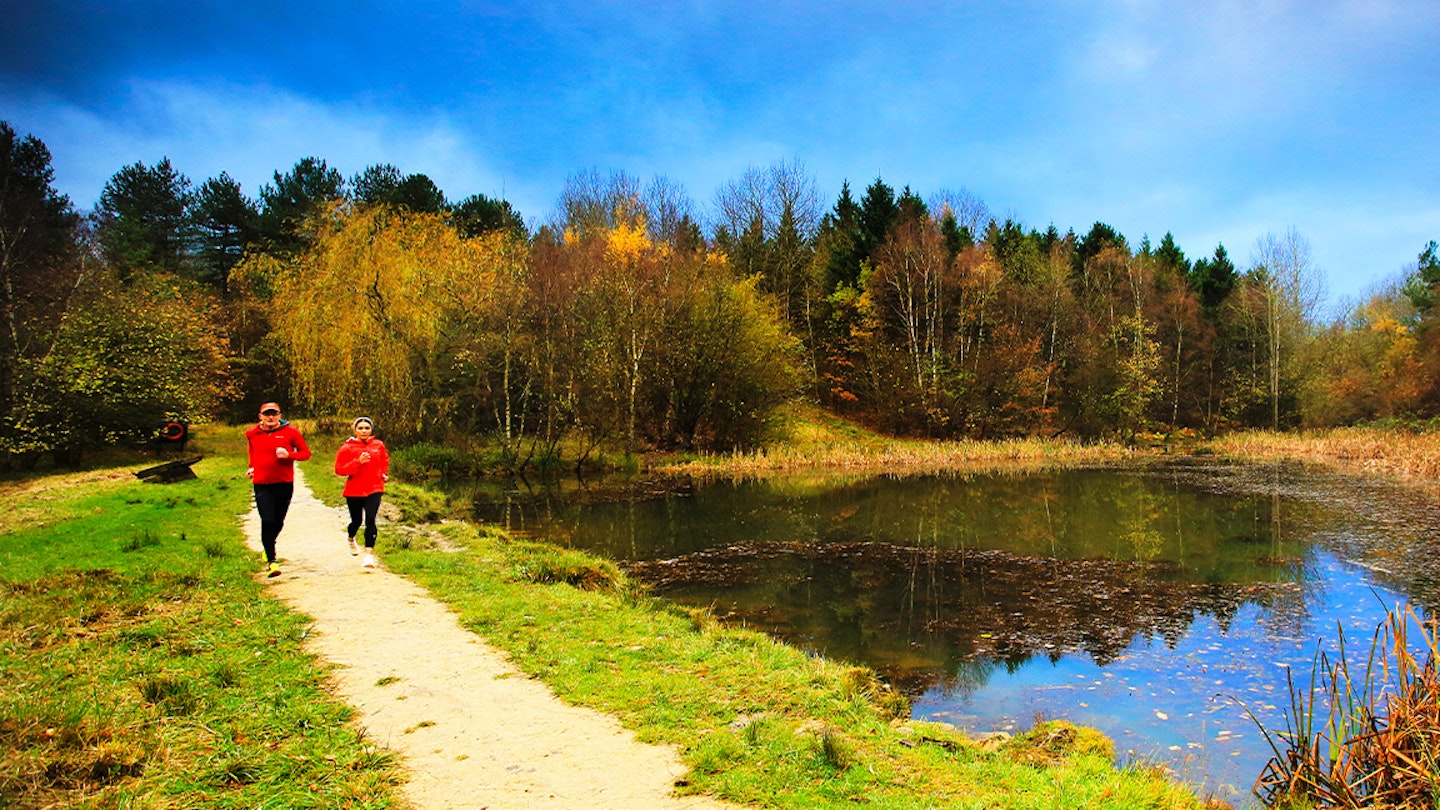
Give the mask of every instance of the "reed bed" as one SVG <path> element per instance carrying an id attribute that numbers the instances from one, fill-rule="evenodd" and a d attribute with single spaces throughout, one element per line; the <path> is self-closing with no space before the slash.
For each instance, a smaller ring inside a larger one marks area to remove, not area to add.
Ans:
<path id="1" fill-rule="evenodd" d="M 1440 654 L 1440 639 L 1435 618 L 1423 619 L 1409 605 L 1393 608 L 1376 631 L 1364 669 L 1353 667 L 1342 642 L 1335 661 L 1323 654 L 1316 657 L 1307 685 L 1298 685 L 1290 678 L 1290 704 L 1284 733 L 1260 728 L 1275 754 L 1257 779 L 1254 792 L 1268 807 L 1413 808 L 1440 806 Z"/>
<path id="2" fill-rule="evenodd" d="M 1014 440 L 930 442 L 890 440 L 789 443 L 748 452 L 725 454 L 707 454 L 665 466 L 667 471 L 693 475 L 757 475 L 771 472 L 816 469 L 867 471 L 879 470 L 911 473 L 990 468 L 1011 464 L 1072 465 L 1114 462 L 1132 458 L 1134 449 L 1114 444 L 1089 444 L 1068 440 L 1024 438 Z"/>
<path id="3" fill-rule="evenodd" d="M 1393 476 L 1410 482 L 1433 484 L 1440 476 L 1440 433 L 1419 433 L 1396 429 L 1356 428 L 1338 428 L 1325 431 L 1291 434 L 1267 432 L 1247 432 L 1218 437 L 1208 444 L 1216 451 L 1231 456 L 1258 459 L 1285 458 L 1329 463 L 1349 470 Z"/>

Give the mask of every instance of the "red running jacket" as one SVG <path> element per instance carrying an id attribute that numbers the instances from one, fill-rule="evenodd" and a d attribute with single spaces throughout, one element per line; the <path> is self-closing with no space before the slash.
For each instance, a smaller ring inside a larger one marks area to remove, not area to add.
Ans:
<path id="1" fill-rule="evenodd" d="M 351 435 L 338 449 L 335 464 L 335 474 L 349 476 L 342 494 L 347 497 L 364 497 L 384 490 L 385 477 L 388 473 L 389 465 L 388 451 L 382 441 L 373 437 L 363 441 Z M 361 463 L 360 455 L 367 451 L 370 455 L 369 462 Z"/>
<path id="2" fill-rule="evenodd" d="M 274 430 L 266 431 L 258 423 L 244 432 L 248 443 L 248 454 L 253 484 L 263 484 L 294 482 L 294 462 L 308 460 L 312 453 L 298 430 L 287 421 L 282 420 Z M 275 450 L 280 447 L 288 449 L 289 457 L 284 459 L 277 458 Z"/>

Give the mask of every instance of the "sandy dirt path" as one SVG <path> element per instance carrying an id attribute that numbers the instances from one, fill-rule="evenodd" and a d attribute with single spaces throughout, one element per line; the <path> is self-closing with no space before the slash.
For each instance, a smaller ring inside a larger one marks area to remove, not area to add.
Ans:
<path id="1" fill-rule="evenodd" d="M 411 778 L 401 790 L 418 810 L 444 810 L 449 808 L 647 810 L 733 810 L 737 807 L 704 797 L 676 797 L 671 786 L 686 771 L 674 749 L 640 743 L 611 716 L 562 703 L 544 684 L 524 676 L 500 654 L 461 626 L 455 614 L 411 581 L 383 569 L 385 526 L 381 527 L 379 568 L 366 570 L 348 550 L 344 535 L 345 513 L 318 502 L 298 474 L 295 496 L 277 547 L 284 574 L 266 585 L 286 605 L 315 619 L 304 644 L 309 651 L 335 666 L 333 678 L 338 695 L 358 710 L 358 720 L 372 741 L 397 753 Z M 249 545 L 259 551 L 259 520 L 252 510 L 243 520 Z"/>

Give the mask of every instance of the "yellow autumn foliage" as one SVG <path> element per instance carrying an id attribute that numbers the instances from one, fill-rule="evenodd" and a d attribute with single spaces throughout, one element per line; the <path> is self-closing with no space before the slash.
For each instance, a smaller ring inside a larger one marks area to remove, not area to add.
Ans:
<path id="1" fill-rule="evenodd" d="M 608 262 L 625 265 L 637 262 L 650 246 L 650 241 L 642 228 L 622 224 L 606 233 L 605 257 Z"/>
<path id="2" fill-rule="evenodd" d="M 523 264 L 522 250 L 509 235 L 499 232 L 464 240 L 437 215 L 403 213 L 377 208 L 325 218 L 310 248 L 282 265 L 248 262 L 236 271 L 240 276 L 268 275 L 272 326 L 292 365 L 297 395 L 312 413 L 345 415 L 363 410 L 386 422 L 394 432 L 415 433 L 447 418 L 450 405 L 437 384 L 441 355 L 451 349 L 461 325 L 470 328 L 496 314 L 499 279 L 512 277 Z"/>

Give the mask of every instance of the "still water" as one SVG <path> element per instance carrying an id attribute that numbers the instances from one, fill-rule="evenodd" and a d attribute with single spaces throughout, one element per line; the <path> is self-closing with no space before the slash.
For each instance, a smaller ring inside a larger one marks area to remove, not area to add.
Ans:
<path id="1" fill-rule="evenodd" d="M 476 516 L 536 537 L 609 556 L 671 601 L 712 608 L 719 618 L 762 630 L 830 658 L 870 665 L 911 698 L 913 716 L 977 731 L 1022 731 L 1043 715 L 1097 727 L 1115 739 L 1122 760 L 1137 757 L 1163 763 L 1199 791 L 1243 805 L 1271 750 L 1246 712 L 1246 706 L 1272 728 L 1284 728 L 1288 669 L 1307 682 L 1316 650 L 1334 651 L 1342 627 L 1350 649 L 1365 652 L 1386 608 L 1406 599 L 1430 612 L 1440 601 L 1440 524 L 1430 499 L 1412 490 L 1299 466 L 1244 466 L 1189 460 L 1141 468 L 866 478 L 790 477 L 722 484 L 555 490 L 526 488 L 475 495 Z"/>

